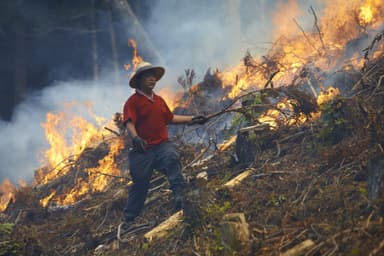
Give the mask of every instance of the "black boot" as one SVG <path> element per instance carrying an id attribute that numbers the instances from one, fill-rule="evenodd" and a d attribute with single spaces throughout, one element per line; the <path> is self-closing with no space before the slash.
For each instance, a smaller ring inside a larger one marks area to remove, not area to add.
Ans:
<path id="1" fill-rule="evenodd" d="M 175 199 L 175 204 L 174 206 L 176 211 L 178 211 L 184 209 L 184 207 L 185 201 L 183 196 L 176 196 Z"/>
<path id="2" fill-rule="evenodd" d="M 185 194 L 184 187 L 182 186 L 175 186 L 171 189 L 173 190 L 174 202 L 174 207 L 176 211 L 178 211 L 184 209 L 185 203 Z"/>

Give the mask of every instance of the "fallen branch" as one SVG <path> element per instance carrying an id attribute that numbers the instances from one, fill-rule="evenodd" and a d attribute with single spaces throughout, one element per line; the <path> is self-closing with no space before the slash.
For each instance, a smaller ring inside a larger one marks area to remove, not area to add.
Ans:
<path id="1" fill-rule="evenodd" d="M 337 233 L 328 239 L 318 244 L 314 247 L 309 250 L 305 255 L 306 256 L 313 255 L 325 244 L 335 240 L 338 236 L 349 233 L 354 231 L 358 231 L 361 229 L 347 229 Z M 332 248 L 331 250 L 333 250 Z"/>
<path id="2" fill-rule="evenodd" d="M 193 160 L 183 167 L 182 171 L 183 171 L 190 167 L 194 164 L 205 155 L 205 154 L 209 149 L 211 145 L 212 141 L 213 140 L 209 140 L 209 143 L 206 148 L 202 151 L 201 152 L 198 156 L 193 159 Z"/>
<path id="3" fill-rule="evenodd" d="M 368 100 L 373 96 L 375 95 L 377 90 L 378 90 L 382 83 L 382 81 L 384 77 L 384 75 L 383 75 L 381 76 L 380 76 L 379 80 L 375 88 L 371 94 L 366 100 Z"/>
<path id="4" fill-rule="evenodd" d="M 368 70 L 364 72 L 362 76 L 352 87 L 351 91 L 355 91 L 359 85 L 360 85 L 363 80 L 370 76 L 372 72 L 376 71 L 377 69 L 376 65 L 372 65 L 372 67 Z"/>
<path id="5" fill-rule="evenodd" d="M 382 240 L 378 247 L 373 250 L 369 255 L 369 256 L 373 256 L 378 254 L 384 247 L 384 240 Z"/>
<path id="6" fill-rule="evenodd" d="M 102 221 L 97 227 L 95 230 L 96 233 L 101 227 L 102 227 L 106 220 L 109 214 L 109 207 L 106 207 L 106 212 L 104 217 Z"/>
<path id="7" fill-rule="evenodd" d="M 183 212 L 182 210 L 177 212 L 170 217 L 168 219 L 161 223 L 156 227 L 145 234 L 144 237 L 150 242 L 165 237 L 181 223 L 183 218 Z"/>
<path id="8" fill-rule="evenodd" d="M 308 239 L 295 246 L 282 254 L 280 255 L 285 256 L 292 256 L 299 255 L 305 250 L 315 245 L 315 244 L 312 240 Z"/>

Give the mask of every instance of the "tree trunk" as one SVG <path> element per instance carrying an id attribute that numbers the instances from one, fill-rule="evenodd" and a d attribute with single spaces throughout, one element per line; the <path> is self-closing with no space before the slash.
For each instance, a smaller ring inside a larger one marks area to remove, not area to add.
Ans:
<path id="1" fill-rule="evenodd" d="M 108 14 L 109 30 L 110 34 L 111 44 L 112 51 L 113 63 L 115 79 L 115 83 L 118 88 L 120 88 L 119 69 L 118 52 L 116 42 L 116 37 L 113 22 L 112 18 L 112 14 L 110 10 L 109 9 Z"/>
<path id="2" fill-rule="evenodd" d="M 93 73 L 93 79 L 95 83 L 99 78 L 98 56 L 97 45 L 97 34 L 96 23 L 95 14 L 96 16 L 95 9 L 95 0 L 91 0 L 91 9 L 92 7 L 91 14 L 91 39 L 92 53 Z"/>

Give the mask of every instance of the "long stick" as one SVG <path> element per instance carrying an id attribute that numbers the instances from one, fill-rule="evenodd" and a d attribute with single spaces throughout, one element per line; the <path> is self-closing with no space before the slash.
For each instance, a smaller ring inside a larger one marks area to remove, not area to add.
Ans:
<path id="1" fill-rule="evenodd" d="M 256 90 L 252 91 L 237 97 L 227 106 L 222 110 L 218 112 L 208 115 L 207 118 L 210 119 L 228 112 L 239 112 L 239 111 L 244 108 L 238 108 L 230 109 L 238 100 L 245 97 L 260 91 L 261 90 Z M 272 73 L 270 77 L 266 82 L 263 87 L 264 88 L 266 88 L 272 80 L 274 77 L 280 70 L 278 70 L 273 73 Z M 271 104 L 258 104 L 258 106 L 263 107 L 267 106 L 271 106 Z"/>
<path id="2" fill-rule="evenodd" d="M 240 110 L 243 108 L 237 108 L 233 109 L 225 109 L 215 113 L 209 115 L 208 114 L 207 119 L 215 118 L 213 117 L 219 116 L 223 114 L 231 112 L 235 112 Z"/>

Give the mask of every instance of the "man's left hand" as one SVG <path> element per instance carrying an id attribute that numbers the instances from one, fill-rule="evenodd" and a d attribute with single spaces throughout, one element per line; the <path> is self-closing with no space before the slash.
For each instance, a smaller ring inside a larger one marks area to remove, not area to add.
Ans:
<path id="1" fill-rule="evenodd" d="M 145 152 L 147 143 L 141 138 L 139 136 L 135 136 L 132 140 L 133 146 L 136 151 L 143 153 Z"/>

